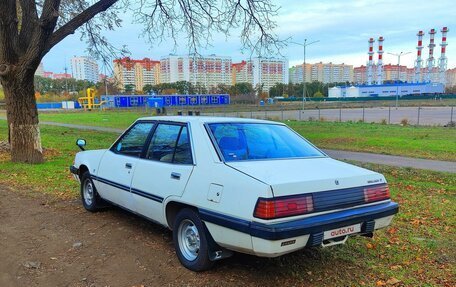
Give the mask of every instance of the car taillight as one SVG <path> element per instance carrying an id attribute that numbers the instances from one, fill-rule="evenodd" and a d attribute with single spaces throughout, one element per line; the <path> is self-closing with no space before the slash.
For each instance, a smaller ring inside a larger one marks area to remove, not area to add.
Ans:
<path id="1" fill-rule="evenodd" d="M 264 219 L 271 219 L 292 216 L 300 215 L 308 213 L 314 210 L 313 204 L 313 200 L 311 195 L 298 196 L 300 197 L 292 196 L 294 197 L 264 198 L 259 198 L 256 205 L 254 213 L 254 217 Z"/>
<path id="2" fill-rule="evenodd" d="M 382 185 L 371 187 L 364 188 L 364 198 L 365 202 L 371 202 L 383 200 L 391 198 L 390 197 L 390 193 L 389 188 L 387 184 L 383 184 L 385 185 Z"/>

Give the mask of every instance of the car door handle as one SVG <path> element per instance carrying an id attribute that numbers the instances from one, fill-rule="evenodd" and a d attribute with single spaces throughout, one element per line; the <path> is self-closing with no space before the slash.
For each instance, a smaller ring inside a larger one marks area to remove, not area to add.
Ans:
<path id="1" fill-rule="evenodd" d="M 171 178 L 179 180 L 181 176 L 181 174 L 176 172 L 172 172 L 171 174 Z"/>
<path id="2" fill-rule="evenodd" d="M 126 163 L 125 166 L 125 168 L 130 169 L 132 169 L 132 164 L 130 163 Z"/>

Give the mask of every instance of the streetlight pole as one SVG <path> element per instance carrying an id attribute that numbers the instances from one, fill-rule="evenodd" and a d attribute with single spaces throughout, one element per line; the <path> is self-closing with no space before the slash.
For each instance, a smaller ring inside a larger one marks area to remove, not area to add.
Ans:
<path id="1" fill-rule="evenodd" d="M 304 111 L 306 94 L 306 47 L 312 44 L 319 42 L 319 40 L 314 41 L 309 43 L 307 43 L 307 38 L 306 40 L 305 38 L 303 43 L 291 42 L 290 43 L 302 46 L 303 48 L 303 90 L 302 107 L 302 111 Z"/>
<path id="2" fill-rule="evenodd" d="M 398 107 L 399 90 L 400 72 L 400 60 L 401 56 L 406 55 L 411 53 L 412 52 L 408 52 L 404 53 L 402 50 L 399 54 L 395 53 L 387 53 L 389 54 L 397 57 L 398 58 L 397 65 L 397 81 L 396 88 L 397 86 L 396 99 L 396 111 Z"/>

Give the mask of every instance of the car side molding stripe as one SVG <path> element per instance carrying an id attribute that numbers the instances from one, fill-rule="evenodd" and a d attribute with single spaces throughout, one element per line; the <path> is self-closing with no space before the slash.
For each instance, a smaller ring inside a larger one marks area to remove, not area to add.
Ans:
<path id="1" fill-rule="evenodd" d="M 399 207 L 397 203 L 391 202 L 387 202 L 379 204 L 319 215 L 280 223 L 268 224 L 244 220 L 207 210 L 203 209 L 199 209 L 201 219 L 208 222 L 241 232 L 246 233 L 252 236 L 269 240 L 278 240 L 325 231 L 331 229 L 347 226 L 352 224 L 361 223 L 372 220 L 396 214 Z"/>
<path id="2" fill-rule="evenodd" d="M 162 197 L 152 194 L 133 188 L 130 189 L 130 187 L 111 181 L 97 176 L 91 175 L 91 179 L 94 180 L 98 181 L 105 184 L 110 185 L 112 186 L 128 192 L 132 192 L 134 194 L 153 200 L 157 202 L 162 203 L 164 199 Z"/>

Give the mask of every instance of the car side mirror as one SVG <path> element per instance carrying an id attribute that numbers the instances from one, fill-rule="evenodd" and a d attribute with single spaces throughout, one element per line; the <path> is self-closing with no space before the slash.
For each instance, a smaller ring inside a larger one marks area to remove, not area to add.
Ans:
<path id="1" fill-rule="evenodd" d="M 86 149 L 84 148 L 86 145 L 86 140 L 84 139 L 79 139 L 76 141 L 76 145 L 83 151 Z"/>

